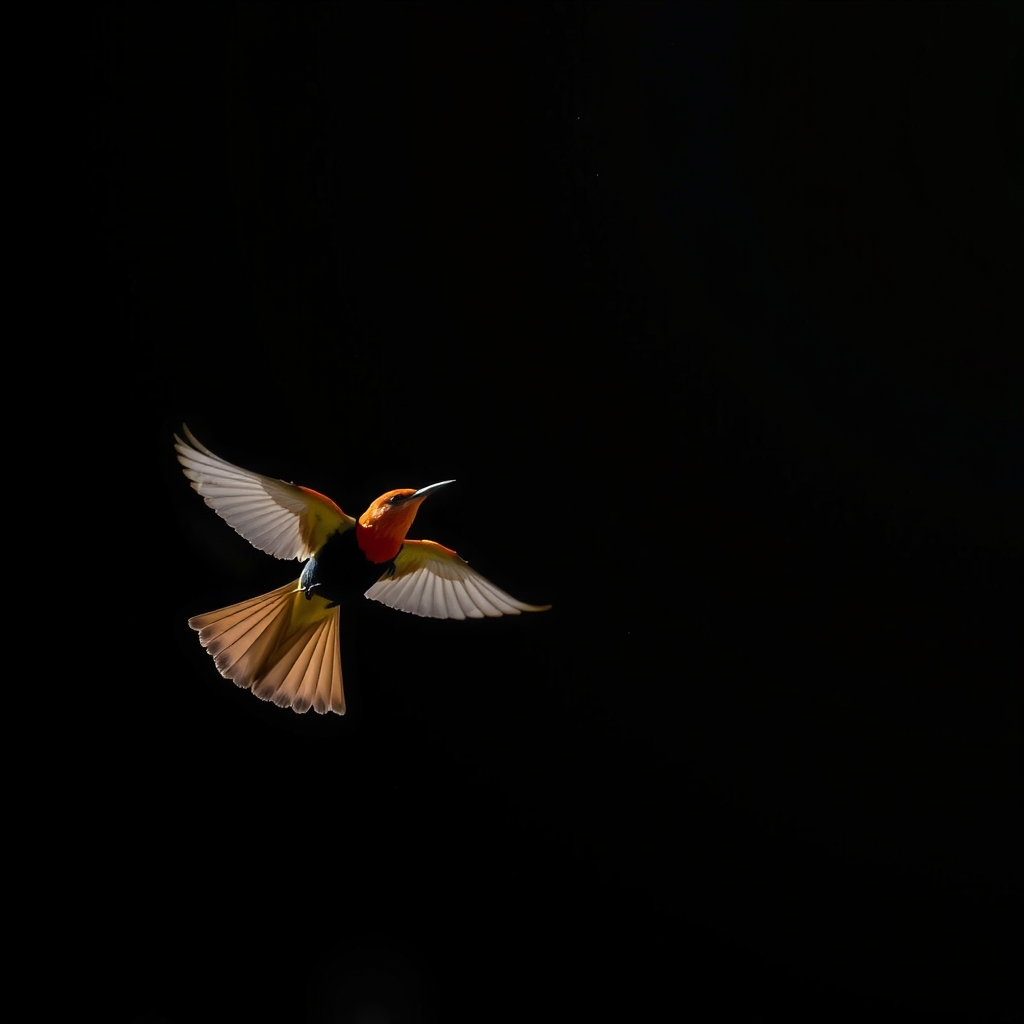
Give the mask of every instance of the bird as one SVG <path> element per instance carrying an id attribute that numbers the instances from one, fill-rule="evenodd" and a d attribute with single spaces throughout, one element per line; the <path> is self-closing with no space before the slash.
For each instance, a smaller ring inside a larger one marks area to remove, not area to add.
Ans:
<path id="1" fill-rule="evenodd" d="M 278 558 L 304 561 L 299 578 L 270 592 L 188 618 L 221 675 L 260 698 L 293 711 L 346 714 L 340 651 L 340 574 L 352 558 L 383 571 L 363 596 L 397 610 L 435 619 L 475 619 L 549 610 L 550 605 L 531 605 L 515 599 L 473 569 L 457 552 L 431 540 L 410 540 L 406 536 L 424 499 L 456 481 L 448 479 L 422 487 L 392 489 L 377 497 L 357 519 L 345 513 L 332 499 L 314 490 L 239 467 L 210 451 L 183 424 L 182 435 L 174 434 L 174 448 L 185 475 L 208 506 L 257 549 Z"/>

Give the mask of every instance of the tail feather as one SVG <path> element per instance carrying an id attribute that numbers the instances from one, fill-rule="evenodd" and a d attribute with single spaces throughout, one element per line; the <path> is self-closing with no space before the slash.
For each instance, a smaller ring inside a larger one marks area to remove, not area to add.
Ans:
<path id="1" fill-rule="evenodd" d="M 297 581 L 278 589 L 240 603 L 192 617 L 188 624 L 198 631 L 200 642 L 214 658 L 218 671 L 237 685 L 249 689 L 259 697 L 304 714 L 311 706 L 319 713 L 332 712 L 345 714 L 345 706 L 339 643 L 339 609 L 320 596 L 307 599 Z"/>
<path id="2" fill-rule="evenodd" d="M 280 640 L 280 635 L 288 620 L 290 611 L 290 599 L 282 602 L 282 594 L 290 595 L 294 588 L 290 586 L 244 602 L 191 618 L 188 625 L 200 632 L 200 641 L 212 656 L 219 671 L 229 679 L 254 672 L 267 660 L 269 653 Z"/>

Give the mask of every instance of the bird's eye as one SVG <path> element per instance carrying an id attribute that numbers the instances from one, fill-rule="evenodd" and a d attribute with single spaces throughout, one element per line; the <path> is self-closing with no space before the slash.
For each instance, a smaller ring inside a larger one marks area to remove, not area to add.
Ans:
<path id="1" fill-rule="evenodd" d="M 392 496 L 389 500 L 389 504 L 393 504 L 392 505 L 401 503 L 407 497 L 403 494 L 397 494 Z"/>

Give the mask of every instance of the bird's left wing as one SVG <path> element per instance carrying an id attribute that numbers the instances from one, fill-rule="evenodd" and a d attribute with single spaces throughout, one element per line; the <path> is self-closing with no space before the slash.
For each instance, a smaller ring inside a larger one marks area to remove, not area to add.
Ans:
<path id="1" fill-rule="evenodd" d="M 430 540 L 406 540 L 394 563 L 394 570 L 386 573 L 365 592 L 365 596 L 396 609 L 425 617 L 458 619 L 492 617 L 529 611 L 546 611 L 551 605 L 537 606 L 520 602 L 503 591 L 474 570 L 454 551 Z"/>
<path id="2" fill-rule="evenodd" d="M 185 474 L 208 505 L 242 536 L 260 550 L 282 559 L 306 559 L 321 548 L 331 534 L 351 528 L 356 521 L 345 513 L 330 499 L 315 491 L 238 467 L 217 456 L 198 441 L 185 426 L 185 440 L 175 434 L 175 449 Z"/>

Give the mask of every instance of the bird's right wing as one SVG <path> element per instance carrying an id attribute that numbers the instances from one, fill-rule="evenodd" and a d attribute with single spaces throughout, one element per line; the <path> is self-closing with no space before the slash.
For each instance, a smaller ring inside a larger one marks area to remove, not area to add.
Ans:
<path id="1" fill-rule="evenodd" d="M 365 596 L 396 609 L 425 617 L 458 619 L 496 617 L 508 614 L 518 615 L 522 611 L 543 611 L 551 607 L 526 604 L 510 596 L 474 570 L 455 552 L 435 542 L 427 540 L 406 540 L 394 563 L 394 571 L 385 574 L 365 592 Z"/>
<path id="2" fill-rule="evenodd" d="M 312 490 L 243 469 L 220 458 L 199 442 L 185 426 L 183 430 L 185 440 L 175 434 L 175 449 L 185 474 L 208 505 L 242 536 L 260 550 L 281 559 L 306 559 L 321 548 L 331 534 L 351 528 L 356 521 L 345 513 L 330 499 Z"/>

